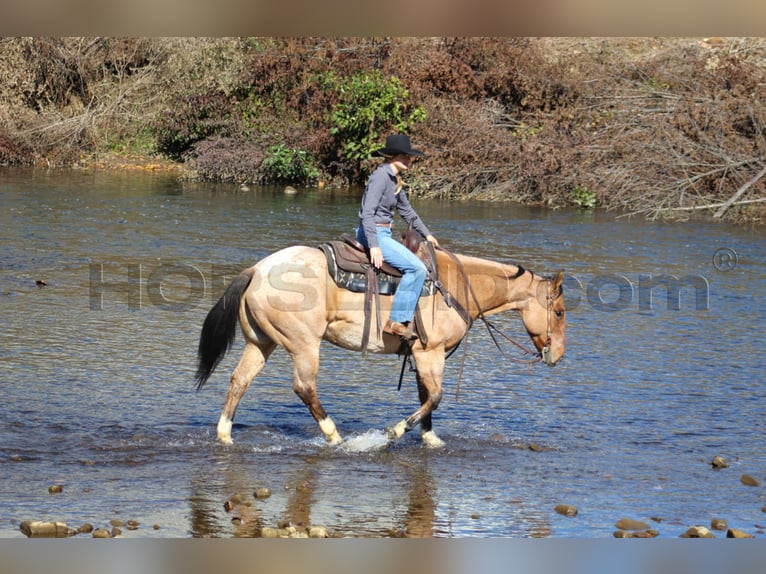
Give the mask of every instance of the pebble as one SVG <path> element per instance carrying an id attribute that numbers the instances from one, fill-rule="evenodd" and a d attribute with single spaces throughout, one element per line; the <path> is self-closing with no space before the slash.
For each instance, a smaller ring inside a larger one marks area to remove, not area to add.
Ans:
<path id="1" fill-rule="evenodd" d="M 727 530 L 728 526 L 726 520 L 718 518 L 713 518 L 711 521 L 711 529 L 716 530 L 722 531 L 723 530 Z"/>
<path id="2" fill-rule="evenodd" d="M 100 528 L 95 530 L 91 533 L 93 538 L 98 538 L 102 539 L 107 538 L 112 538 L 112 534 L 110 530 L 105 528 Z"/>
<path id="3" fill-rule="evenodd" d="M 726 536 L 728 538 L 736 538 L 740 539 L 749 538 L 754 538 L 754 536 L 744 531 L 732 528 L 728 528 Z"/>
<path id="4" fill-rule="evenodd" d="M 86 524 L 81 525 L 77 530 L 78 533 L 82 533 L 86 534 L 88 533 L 92 533 L 94 529 L 93 525 L 89 523 L 84 523 Z"/>
<path id="5" fill-rule="evenodd" d="M 326 528 L 321 526 L 311 526 L 308 533 L 309 538 L 328 538 L 329 536 L 328 532 Z"/>
<path id="6" fill-rule="evenodd" d="M 712 458 L 711 464 L 712 468 L 717 469 L 727 468 L 731 465 L 721 456 L 716 456 Z"/>
<path id="7" fill-rule="evenodd" d="M 576 516 L 578 514 L 578 510 L 575 506 L 566 504 L 560 504 L 555 507 L 555 512 L 561 515 L 572 517 Z"/>
<path id="8" fill-rule="evenodd" d="M 693 526 L 688 529 L 685 533 L 680 536 L 682 538 L 715 538 L 712 532 L 707 528 L 703 526 Z"/>
<path id="9" fill-rule="evenodd" d="M 63 492 L 63 485 L 58 484 L 60 485 L 52 485 L 48 487 L 48 492 L 52 494 L 61 493 Z"/>
<path id="10" fill-rule="evenodd" d="M 650 529 L 647 523 L 641 521 L 625 518 L 623 518 L 614 525 L 618 528 L 622 530 L 638 531 Z"/>
<path id="11" fill-rule="evenodd" d="M 271 495 L 270 489 L 263 487 L 261 488 L 257 488 L 253 493 L 256 499 L 264 499 L 270 497 Z"/>
<path id="12" fill-rule="evenodd" d="M 613 535 L 616 538 L 636 538 L 640 539 L 653 538 L 659 536 L 659 531 L 652 529 L 647 529 L 645 530 L 632 532 L 624 530 L 619 530 L 614 532 Z"/>
<path id="13" fill-rule="evenodd" d="M 297 194 L 297 189 L 291 186 L 286 186 L 284 189 L 284 193 L 287 195 L 292 195 Z"/>
<path id="14" fill-rule="evenodd" d="M 752 476 L 747 474 L 743 474 L 740 480 L 743 485 L 750 486 L 760 486 L 760 481 Z"/>
<path id="15" fill-rule="evenodd" d="M 659 531 L 655 529 L 647 529 L 647 530 L 632 532 L 631 534 L 631 538 L 655 538 L 659 535 Z"/>

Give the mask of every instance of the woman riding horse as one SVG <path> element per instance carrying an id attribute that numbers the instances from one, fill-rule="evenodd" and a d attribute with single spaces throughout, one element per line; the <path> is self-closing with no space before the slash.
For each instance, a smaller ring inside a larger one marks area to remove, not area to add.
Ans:
<path id="1" fill-rule="evenodd" d="M 421 150 L 412 149 L 409 136 L 402 134 L 388 136 L 385 146 L 372 154 L 386 159 L 369 177 L 359 213 L 359 226 L 357 230 L 357 240 L 369 249 L 371 263 L 376 268 L 380 268 L 384 261 L 404 274 L 394 296 L 389 318 L 383 328 L 384 333 L 398 335 L 407 341 L 417 338 L 410 326 L 427 273 L 424 263 L 403 244 L 392 236 L 394 211 L 398 212 L 408 225 L 437 247 L 438 243 L 409 202 L 400 175 L 409 169 L 414 156 L 425 156 Z"/>

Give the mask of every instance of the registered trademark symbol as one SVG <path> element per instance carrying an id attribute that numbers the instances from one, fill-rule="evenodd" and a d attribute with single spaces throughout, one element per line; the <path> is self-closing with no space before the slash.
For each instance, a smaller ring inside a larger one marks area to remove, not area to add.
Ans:
<path id="1" fill-rule="evenodd" d="M 728 248 L 720 248 L 713 254 L 712 263 L 716 270 L 723 272 L 731 271 L 738 265 L 738 254 L 734 249 Z"/>

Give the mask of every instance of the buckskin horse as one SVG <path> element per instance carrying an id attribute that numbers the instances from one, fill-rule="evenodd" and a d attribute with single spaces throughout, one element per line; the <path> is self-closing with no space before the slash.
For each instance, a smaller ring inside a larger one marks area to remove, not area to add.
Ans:
<path id="1" fill-rule="evenodd" d="M 228 393 L 217 426 L 217 437 L 222 443 L 230 444 L 233 421 L 239 401 L 278 345 L 290 354 L 294 367 L 293 390 L 305 404 L 329 443 L 338 444 L 343 441 L 334 423 L 321 404 L 316 391 L 321 340 L 352 351 L 385 354 L 401 353 L 403 342 L 396 336 L 383 333 L 379 327 L 372 337 L 363 333 L 371 321 L 365 315 L 365 295 L 339 287 L 328 272 L 328 259 L 320 248 L 308 246 L 292 246 L 272 254 L 240 273 L 230 284 L 205 318 L 198 348 L 197 390 L 201 389 L 233 343 L 238 322 L 245 340 L 244 351 L 230 378 Z M 420 338 L 413 342 L 408 350 L 414 360 L 420 407 L 407 418 L 387 429 L 389 441 L 397 439 L 419 424 L 423 443 L 432 448 L 445 444 L 432 429 L 432 414 L 442 398 L 442 380 L 447 354 L 458 346 L 469 330 L 473 320 L 508 310 L 517 312 L 537 351 L 536 359 L 550 366 L 556 365 L 565 352 L 565 309 L 562 284 L 563 271 L 551 278 L 538 275 L 520 266 L 454 254 L 440 248 L 433 252 L 440 290 L 421 297 L 418 305 Z M 390 296 L 378 295 L 378 309 L 385 319 L 390 308 Z"/>

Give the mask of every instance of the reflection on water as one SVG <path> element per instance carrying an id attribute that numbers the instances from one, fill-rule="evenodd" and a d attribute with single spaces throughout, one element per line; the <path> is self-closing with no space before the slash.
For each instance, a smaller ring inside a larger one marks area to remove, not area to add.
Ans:
<path id="1" fill-rule="evenodd" d="M 448 447 L 435 453 L 423 448 L 415 434 L 384 448 L 382 429 L 411 412 L 418 399 L 414 379 L 409 373 L 401 391 L 396 390 L 400 365 L 396 357 L 362 357 L 328 346 L 323 347 L 318 393 L 348 442 L 337 449 L 325 446 L 312 419 L 291 389 L 292 366 L 286 354 L 277 350 L 243 399 L 237 414 L 232 448 L 215 444 L 215 427 L 230 373 L 241 349 L 239 341 L 202 393 L 192 390 L 197 341 L 203 318 L 234 273 L 267 254 L 293 243 L 314 245 L 354 229 L 359 191 L 282 193 L 278 188 L 242 192 L 232 187 L 193 185 L 158 175 L 0 169 L 0 300 L 2 316 L 0 367 L 0 537 L 22 537 L 17 524 L 26 519 L 63 520 L 76 527 L 87 521 L 99 527 L 116 518 L 142 523 L 129 537 L 250 537 L 281 525 L 320 526 L 337 536 L 488 537 L 610 537 L 620 517 L 651 521 L 664 537 L 677 537 L 689 526 L 725 516 L 729 525 L 763 537 L 763 490 L 740 484 L 741 474 L 766 477 L 766 457 L 762 445 L 766 422 L 766 390 L 759 361 L 764 339 L 763 297 L 766 252 L 761 232 L 705 223 L 669 224 L 617 219 L 610 214 L 543 210 L 502 204 L 421 202 L 416 206 L 445 246 L 462 253 L 522 264 L 542 274 L 564 268 L 568 275 L 568 347 L 564 362 L 552 369 L 519 367 L 505 360 L 479 323 L 447 366 L 444 398 L 433 422 Z M 668 306 L 665 292 L 656 288 L 651 309 L 640 308 L 637 290 L 620 292 L 619 286 L 662 275 L 703 277 L 709 288 L 706 308 L 696 307 L 693 287 L 681 289 L 679 310 Z M 719 271 L 712 256 L 723 247 L 739 254 L 736 268 Z M 495 322 L 521 340 L 519 320 L 508 314 Z M 728 458 L 731 468 L 713 472 L 708 461 L 717 454 Z M 553 508 L 562 503 L 579 507 L 577 517 L 560 517 Z M 466 354 L 459 400 L 454 396 L 463 350 Z M 48 494 L 51 483 L 65 486 L 61 495 Z M 256 488 L 269 488 L 269 498 L 255 498 Z"/>

